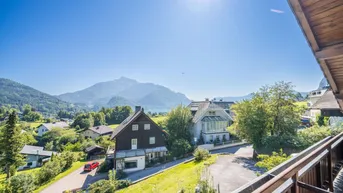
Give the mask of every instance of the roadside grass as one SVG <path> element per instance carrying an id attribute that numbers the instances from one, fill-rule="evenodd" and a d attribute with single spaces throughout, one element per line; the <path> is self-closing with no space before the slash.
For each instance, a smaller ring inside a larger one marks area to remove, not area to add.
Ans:
<path id="1" fill-rule="evenodd" d="M 66 172 L 61 173 L 54 178 L 52 180 L 45 184 L 41 186 L 32 193 L 38 193 L 49 186 L 66 176 L 83 166 L 83 165 L 88 162 L 86 161 L 80 161 L 73 163 L 72 167 L 65 171 Z"/>
<path id="2" fill-rule="evenodd" d="M 114 129 L 119 126 L 119 124 L 111 124 L 113 125 L 109 125 L 107 126 Z"/>
<path id="3" fill-rule="evenodd" d="M 151 193 L 158 192 L 169 193 L 173 193 L 177 192 L 183 188 L 187 192 L 193 192 L 197 184 L 200 179 L 200 176 L 205 166 L 206 165 L 210 165 L 214 163 L 219 155 L 211 155 L 211 157 L 204 161 L 198 162 L 193 161 L 176 166 L 152 177 L 137 183 L 124 189 L 118 191 L 118 193 L 134 193 L 138 192 Z"/>

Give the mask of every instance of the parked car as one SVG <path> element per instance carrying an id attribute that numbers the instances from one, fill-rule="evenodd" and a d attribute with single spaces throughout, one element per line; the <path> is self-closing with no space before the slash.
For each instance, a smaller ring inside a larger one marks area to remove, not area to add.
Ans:
<path id="1" fill-rule="evenodd" d="M 85 164 L 84 169 L 84 171 L 91 171 L 96 168 L 99 167 L 99 162 L 95 162 L 91 163 Z"/>

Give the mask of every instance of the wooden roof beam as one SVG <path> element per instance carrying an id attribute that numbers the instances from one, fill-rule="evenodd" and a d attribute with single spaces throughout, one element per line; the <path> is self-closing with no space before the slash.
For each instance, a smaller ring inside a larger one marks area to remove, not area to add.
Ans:
<path id="1" fill-rule="evenodd" d="M 315 55 L 317 59 L 329 59 L 337 57 L 343 56 L 343 43 L 339 43 L 341 44 L 338 44 L 326 47 L 320 50 L 315 52 Z"/>

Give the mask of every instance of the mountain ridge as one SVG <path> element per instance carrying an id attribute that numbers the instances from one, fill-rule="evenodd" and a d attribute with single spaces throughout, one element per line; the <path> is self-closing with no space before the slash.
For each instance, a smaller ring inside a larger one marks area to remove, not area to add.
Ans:
<path id="1" fill-rule="evenodd" d="M 97 83 L 91 86 L 81 90 L 74 92 L 65 93 L 57 96 L 60 99 L 68 102 L 75 103 L 81 103 L 85 104 L 89 106 L 100 106 L 111 107 L 117 104 L 131 104 L 128 106 L 136 105 L 140 105 L 148 109 L 153 111 L 158 109 L 158 111 L 168 111 L 179 104 L 188 104 L 192 100 L 188 99 L 183 93 L 173 91 L 166 87 L 158 84 L 150 83 L 142 83 L 130 78 L 123 77 L 111 81 L 101 82 Z"/>

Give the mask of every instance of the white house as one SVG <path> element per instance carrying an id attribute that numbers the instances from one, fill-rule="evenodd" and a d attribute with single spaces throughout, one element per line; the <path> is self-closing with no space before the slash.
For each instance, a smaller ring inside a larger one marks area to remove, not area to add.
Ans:
<path id="1" fill-rule="evenodd" d="M 29 145 L 25 145 L 21 151 L 20 152 L 25 158 L 25 165 L 19 167 L 18 169 L 20 170 L 29 168 L 33 168 L 41 166 L 43 163 L 47 161 L 51 158 L 52 154 L 56 154 L 55 152 L 49 151 L 44 150 L 44 147 L 34 146 Z"/>
<path id="2" fill-rule="evenodd" d="M 99 126 L 97 126 L 88 128 L 88 129 L 83 132 L 82 133 L 84 137 L 89 138 L 95 139 L 101 136 L 107 136 L 105 135 L 111 136 L 113 132 L 113 129 L 107 126 L 103 125 Z"/>
<path id="3" fill-rule="evenodd" d="M 233 120 L 231 116 L 227 112 L 226 110 L 210 101 L 207 99 L 204 101 L 195 101 L 188 105 L 189 109 L 190 109 L 193 116 L 193 125 L 191 131 L 193 134 L 195 142 L 196 142 L 202 138 L 203 142 L 208 144 L 209 143 L 213 143 L 216 141 L 222 142 L 231 139 L 227 130 L 227 127 L 231 125 Z"/>
<path id="4" fill-rule="evenodd" d="M 342 116 L 339 106 L 335 97 L 332 91 L 333 90 L 328 90 L 310 107 L 310 111 L 309 109 L 311 119 L 314 121 L 316 120 L 316 116 L 319 115 L 330 117 Z"/>
<path id="5" fill-rule="evenodd" d="M 47 132 L 53 128 L 67 128 L 70 126 L 65 122 L 55 122 L 51 123 L 45 123 L 39 126 L 38 129 L 38 136 L 42 136 L 43 134 Z"/>

